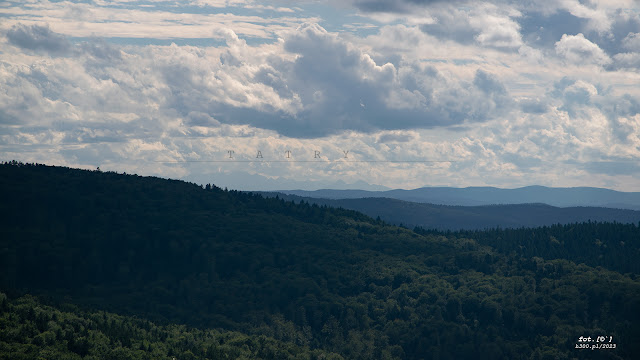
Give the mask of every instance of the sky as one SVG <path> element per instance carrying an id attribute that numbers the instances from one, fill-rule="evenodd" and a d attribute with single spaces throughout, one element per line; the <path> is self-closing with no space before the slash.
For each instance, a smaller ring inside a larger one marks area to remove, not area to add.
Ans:
<path id="1" fill-rule="evenodd" d="M 640 192 L 640 2 L 632 0 L 340 0 L 317 1 L 199 0 L 171 1 L 154 0 L 0 1 L 0 159 L 165 177 L 244 190 L 359 188 L 363 189 L 488 186 L 511 188 L 533 185 L 560 187 L 589 186 Z"/>

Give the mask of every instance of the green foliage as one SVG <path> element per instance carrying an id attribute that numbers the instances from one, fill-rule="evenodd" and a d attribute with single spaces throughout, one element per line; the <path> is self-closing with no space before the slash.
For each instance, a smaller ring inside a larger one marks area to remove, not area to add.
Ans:
<path id="1" fill-rule="evenodd" d="M 116 360 L 169 359 L 305 359 L 305 360 L 326 358 L 343 359 L 339 355 L 286 343 L 264 336 L 251 336 L 237 332 L 213 330 L 200 330 L 177 325 L 159 326 L 149 321 L 102 312 L 70 312 L 43 305 L 31 296 L 26 296 L 7 302 L 0 313 L 0 359 L 112 359 Z"/>
<path id="2" fill-rule="evenodd" d="M 0 307 L 11 321 L 2 323 L 2 353 L 26 354 L 27 358 L 57 358 L 55 351 L 62 351 L 70 359 L 108 354 L 112 358 L 127 358 L 127 353 L 175 358 L 255 358 L 262 340 L 273 344 L 274 353 L 261 353 L 264 358 L 315 358 L 383 359 L 548 358 L 630 358 L 639 351 L 640 283 L 635 274 L 622 275 L 612 267 L 592 267 L 574 262 L 569 253 L 513 252 L 483 233 L 424 234 L 384 224 L 357 212 L 263 198 L 255 195 L 163 179 L 21 164 L 0 164 L 0 286 L 12 297 L 25 293 L 35 294 L 51 304 L 74 303 L 60 308 L 57 320 L 37 316 L 37 306 L 21 308 L 0 295 Z M 573 347 L 580 336 L 613 336 L 619 347 L 612 351 L 580 352 Z M 603 247 L 616 240 L 636 245 L 633 230 L 622 236 L 604 231 L 598 237 Z M 143 318 L 139 321 L 107 314 L 106 328 L 84 309 L 98 309 Z M 149 320 L 176 334 L 154 336 Z M 76 326 L 59 321 L 62 313 L 79 317 Z M 181 327 L 171 323 L 206 329 L 225 329 L 207 338 L 208 331 Z M 607 229 L 607 224 L 593 224 L 594 229 Z M 231 340 L 220 341 L 232 330 Z M 632 258 L 638 255 L 632 252 L 620 255 Z M 155 343 L 174 344 L 164 349 Z M 568 241 L 555 235 L 556 242 Z M 558 245 L 550 238 L 550 248 Z"/>

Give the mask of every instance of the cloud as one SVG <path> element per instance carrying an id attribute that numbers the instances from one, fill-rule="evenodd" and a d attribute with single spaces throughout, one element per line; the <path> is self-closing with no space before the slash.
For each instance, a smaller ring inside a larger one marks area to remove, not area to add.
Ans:
<path id="1" fill-rule="evenodd" d="M 512 18 L 519 17 L 520 13 L 511 10 L 508 14 L 502 14 L 494 8 L 490 8 L 470 18 L 470 23 L 478 33 L 475 38 L 481 45 L 502 48 L 516 48 L 522 45 L 522 41 L 520 31 L 520 25 Z"/>
<path id="2" fill-rule="evenodd" d="M 595 44 L 585 38 L 583 34 L 580 33 L 576 35 L 570 35 L 564 34 L 560 40 L 555 45 L 556 53 L 572 64 L 579 64 L 590 63 L 598 65 L 606 65 L 612 62 L 607 54 Z"/>
<path id="3" fill-rule="evenodd" d="M 378 143 L 382 143 L 397 142 L 404 143 L 409 142 L 416 139 L 416 133 L 394 132 L 385 132 L 380 134 L 376 141 Z"/>
<path id="4" fill-rule="evenodd" d="M 367 12 L 393 12 L 406 13 L 418 7 L 432 5 L 464 3 L 467 0 L 392 0 L 354 0 L 352 4 L 360 10 Z"/>
<path id="5" fill-rule="evenodd" d="M 600 174 L 612 175 L 616 176 L 623 175 L 628 175 L 632 176 L 640 173 L 640 165 L 636 162 L 632 161 L 618 160 L 611 160 L 605 161 L 590 162 L 579 164 L 581 166 L 587 171 L 591 173 Z"/>
<path id="6" fill-rule="evenodd" d="M 521 99 L 518 103 L 521 109 L 524 113 L 533 114 L 541 114 L 546 113 L 549 109 L 549 104 L 543 100 L 539 99 L 534 99 L 524 98 L 526 99 Z"/>
<path id="7" fill-rule="evenodd" d="M 494 76 L 479 69 L 476 74 L 474 79 L 474 83 L 478 88 L 484 92 L 489 95 L 495 94 L 499 96 L 505 95 L 506 91 L 503 84 Z"/>
<path id="8" fill-rule="evenodd" d="M 622 45 L 624 49 L 628 50 L 630 52 L 621 52 L 614 55 L 613 58 L 614 61 L 613 68 L 618 69 L 640 69 L 640 33 L 636 33 L 630 32 L 622 41 Z"/>
<path id="9" fill-rule="evenodd" d="M 46 22 L 58 33 L 73 37 L 134 38 L 142 41 L 168 39 L 210 39 L 213 31 L 231 27 L 236 33 L 256 39 L 274 39 L 278 33 L 306 21 L 319 21 L 319 18 L 298 16 L 282 9 L 273 9 L 279 11 L 273 16 L 261 16 L 249 14 L 255 11 L 245 10 L 245 1 L 204 1 L 192 4 L 181 2 L 165 2 L 149 8 L 138 2 L 132 2 L 127 4 L 107 2 L 97 2 L 77 3 L 65 1 L 61 2 L 43 2 L 21 6 L 15 3 L 2 9 L 4 19 L 0 29 L 7 29 L 19 23 L 38 26 Z M 219 10 L 224 6 L 224 11 Z"/>
<path id="10" fill-rule="evenodd" d="M 640 33 L 640 14 L 636 3 L 629 1 L 589 1 L 569 0 L 563 1 L 541 0 L 522 1 L 510 0 L 460 1 L 451 2 L 439 1 L 416 1 L 412 0 L 378 1 L 356 0 L 351 3 L 365 15 L 386 23 L 401 21 L 420 25 L 424 32 L 442 39 L 453 40 L 461 44 L 474 44 L 498 48 L 503 50 L 516 49 L 524 45 L 537 49 L 552 50 L 563 34 L 576 34 L 581 33 L 610 56 L 622 52 L 624 39 L 628 33 Z"/>
<path id="11" fill-rule="evenodd" d="M 468 123 L 482 122 L 510 111 L 512 102 L 508 92 L 498 78 L 485 70 L 477 70 L 470 84 L 462 77 L 440 72 L 434 67 L 415 62 L 398 65 L 376 63 L 366 51 L 336 34 L 328 31 L 316 24 L 307 24 L 286 34 L 280 42 L 256 47 L 250 46 L 229 29 L 217 34 L 226 38 L 227 46 L 212 52 L 201 48 L 180 46 L 128 48 L 127 52 L 100 39 L 93 39 L 65 49 L 72 61 L 59 61 L 24 72 L 16 72 L 17 80 L 23 83 L 22 89 L 32 89 L 33 98 L 38 100 L 32 111 L 41 112 L 48 106 L 67 108 L 55 116 L 90 119 L 101 114 L 136 114 L 140 117 L 162 113 L 161 118 L 179 117 L 186 126 L 217 126 L 221 123 L 244 125 L 273 130 L 283 135 L 311 138 L 320 137 L 352 130 L 366 132 L 389 130 L 457 126 Z M 5 120 L 21 117 L 18 110 L 7 110 Z M 63 36 L 48 30 L 51 38 L 66 40 Z"/>
<path id="12" fill-rule="evenodd" d="M 581 104 L 591 104 L 591 98 L 598 95 L 598 91 L 595 86 L 587 82 L 580 80 L 576 81 L 572 81 L 570 85 L 566 86 L 563 90 L 564 100 L 564 105 Z"/>
<path id="13" fill-rule="evenodd" d="M 0 156 L 5 159 L 88 166 L 153 175 L 176 177 L 198 174 L 214 182 L 216 174 L 248 174 L 276 179 L 355 183 L 358 179 L 394 187 L 494 185 L 512 187 L 534 183 L 559 186 L 605 186 L 639 190 L 637 167 L 622 169 L 624 164 L 640 159 L 640 90 L 638 82 L 637 16 L 624 10 L 625 2 L 581 2 L 591 10 L 580 13 L 575 1 L 488 2 L 398 1 L 385 3 L 397 23 L 380 26 L 376 34 L 339 33 L 350 13 L 341 6 L 341 17 L 324 19 L 325 29 L 313 21 L 297 27 L 312 12 L 296 8 L 296 18 L 226 16 L 215 1 L 189 14 L 164 11 L 166 4 L 156 1 L 157 10 L 141 11 L 134 2 L 103 9 L 93 4 L 41 3 L 37 7 L 5 8 L 5 21 L 0 26 L 7 39 L 0 42 Z M 161 163 L 157 161 L 221 160 L 233 148 L 238 158 L 253 160 L 258 149 L 266 156 L 279 157 L 288 149 L 301 157 L 316 149 L 333 162 L 311 167 L 304 163 Z M 365 160 L 457 160 L 451 163 L 409 164 L 344 163 L 344 150 L 349 150 L 349 158 Z M 170 38 L 206 36 L 201 46 L 143 45 L 163 37 Z M 118 39 L 85 37 L 94 34 L 142 36 L 141 44 L 118 46 Z M 381 15 L 388 13 L 361 11 L 359 17 Z"/>
<path id="14" fill-rule="evenodd" d="M 187 115 L 185 123 L 188 126 L 194 126 L 215 127 L 219 127 L 221 123 L 210 116 L 211 115 L 202 112 L 192 111 Z"/>
<path id="15" fill-rule="evenodd" d="M 461 79 L 439 73 L 434 67 L 416 64 L 403 64 L 398 67 L 389 63 L 380 65 L 373 61 L 370 55 L 316 25 L 310 25 L 301 28 L 285 40 L 284 49 L 299 55 L 290 68 L 292 72 L 285 75 L 292 90 L 300 96 L 304 110 L 296 115 L 299 120 L 306 116 L 310 123 L 306 127 L 324 126 L 323 132 L 333 132 L 335 128 L 363 131 L 374 131 L 380 129 L 422 128 L 458 125 L 466 122 L 483 121 L 491 117 L 494 111 L 508 111 L 508 107 L 500 107 L 507 104 L 508 94 L 497 79 L 484 72 L 478 72 L 479 79 L 475 87 L 470 87 Z"/>
<path id="16" fill-rule="evenodd" d="M 102 38 L 93 38 L 89 41 L 84 41 L 79 44 L 80 50 L 96 59 L 108 61 L 116 61 L 122 59 L 122 54 L 121 50 L 114 46 L 110 44 Z"/>
<path id="17" fill-rule="evenodd" d="M 622 41 L 623 47 L 628 50 L 635 52 L 640 52 L 640 33 L 629 33 Z"/>
<path id="18" fill-rule="evenodd" d="M 29 50 L 48 53 L 52 55 L 65 55 L 69 53 L 71 49 L 71 45 L 65 37 L 50 30 L 49 25 L 29 25 L 18 24 L 11 27 L 6 35 L 10 43 L 21 48 Z"/>
<path id="19" fill-rule="evenodd" d="M 462 44 L 470 44 L 475 43 L 484 46 L 506 49 L 522 46 L 522 38 L 520 32 L 520 26 L 515 19 L 521 16 L 520 12 L 511 7 L 500 7 L 487 3 L 480 3 L 474 6 L 459 7 L 449 3 L 443 3 L 427 8 L 425 15 L 434 21 L 422 22 L 421 29 L 428 34 L 444 39 L 450 39 Z M 419 19 L 413 19 L 419 23 Z"/>
<path id="20" fill-rule="evenodd" d="M 640 69 L 640 52 L 634 52 L 632 53 L 621 53 L 614 55 L 613 59 L 614 61 L 614 68 L 619 69 Z"/>
<path id="21" fill-rule="evenodd" d="M 586 32 L 585 28 L 588 20 L 575 16 L 568 11 L 563 9 L 558 9 L 549 14 L 545 14 L 543 9 L 536 9 L 538 10 L 525 11 L 523 16 L 519 20 L 524 41 L 532 47 L 544 49 L 553 49 L 555 43 L 565 34 L 569 34 L 582 32 Z"/>
<path id="22" fill-rule="evenodd" d="M 19 23 L 8 30 L 6 35 L 9 43 L 25 50 L 40 54 L 45 54 L 63 57 L 89 55 L 95 60 L 112 61 L 121 59 L 121 51 L 101 38 L 92 38 L 88 41 L 84 41 L 77 44 L 73 44 L 63 35 L 55 32 L 51 30 L 48 24 L 42 25 L 27 25 Z"/>

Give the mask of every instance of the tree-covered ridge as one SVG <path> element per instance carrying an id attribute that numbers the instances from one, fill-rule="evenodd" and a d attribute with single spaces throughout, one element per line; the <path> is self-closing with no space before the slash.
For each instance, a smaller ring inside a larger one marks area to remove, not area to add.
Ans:
<path id="1" fill-rule="evenodd" d="M 173 323 L 237 331 L 253 336 L 266 336 L 295 346 L 338 353 L 349 359 L 508 359 L 631 358 L 640 351 L 640 327 L 635 319 L 640 318 L 640 283 L 635 275 L 623 275 L 610 269 L 589 267 L 561 258 L 553 259 L 497 249 L 471 237 L 424 234 L 384 224 L 356 212 L 289 202 L 171 180 L 43 166 L 13 164 L 0 166 L 0 287 L 9 294 L 30 293 L 93 308 L 143 317 L 161 324 Z M 619 347 L 614 351 L 587 352 L 574 349 L 579 336 L 613 335 Z M 638 244 L 637 232 L 629 231 L 624 242 Z"/>
<path id="2" fill-rule="evenodd" d="M 503 229 L 499 228 L 481 231 L 464 231 L 446 232 L 435 230 L 426 230 L 418 227 L 413 230 L 422 234 L 441 235 L 452 237 L 471 238 L 504 254 L 509 254 L 513 253 L 525 258 L 540 257 L 546 259 L 567 259 L 577 263 L 584 263 L 593 267 L 601 266 L 619 272 L 640 275 L 640 262 L 636 259 L 640 258 L 640 224 L 632 224 L 597 222 L 586 222 L 584 223 L 560 224 L 535 228 Z"/>
<path id="3" fill-rule="evenodd" d="M 0 293 L 0 360 L 42 359 L 95 360 L 99 359 L 128 360 L 165 360 L 177 359 L 184 360 L 207 359 L 299 359 L 303 360 L 322 359 L 343 359 L 339 355 L 297 346 L 291 343 L 281 342 L 265 336 L 250 336 L 237 332 L 223 331 L 211 329 L 201 330 L 179 325 L 158 326 L 150 321 L 103 312 L 84 312 L 71 305 L 65 305 L 62 310 L 41 304 L 34 297 L 26 296 L 13 300 L 8 300 L 5 294 Z"/>

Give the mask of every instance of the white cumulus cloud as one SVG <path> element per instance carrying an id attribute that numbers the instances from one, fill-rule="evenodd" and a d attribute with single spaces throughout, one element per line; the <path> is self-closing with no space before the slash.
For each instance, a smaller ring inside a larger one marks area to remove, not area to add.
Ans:
<path id="1" fill-rule="evenodd" d="M 555 45 L 555 49 L 557 54 L 565 59 L 572 64 L 576 64 L 581 65 L 585 63 L 590 63 L 600 65 L 606 65 L 612 62 L 610 57 L 594 43 L 585 38 L 583 34 L 581 33 L 575 35 L 570 35 L 564 34 L 560 40 Z"/>

